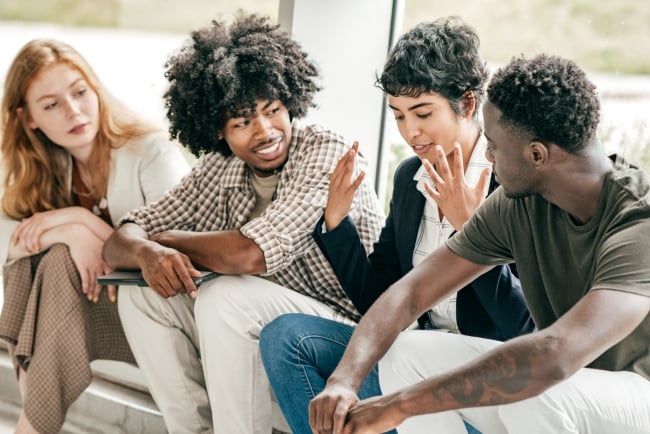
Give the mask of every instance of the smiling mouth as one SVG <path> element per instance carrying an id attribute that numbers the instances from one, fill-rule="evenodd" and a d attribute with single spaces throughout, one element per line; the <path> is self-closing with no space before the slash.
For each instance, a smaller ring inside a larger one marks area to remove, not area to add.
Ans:
<path id="1" fill-rule="evenodd" d="M 255 150 L 255 153 L 262 155 L 269 155 L 273 153 L 278 151 L 282 143 L 282 137 L 278 136 L 267 141 L 261 145 L 261 149 Z"/>
<path id="2" fill-rule="evenodd" d="M 433 145 L 431 144 L 412 144 L 414 145 L 410 145 L 414 152 L 419 154 L 425 151 L 431 147 Z"/>

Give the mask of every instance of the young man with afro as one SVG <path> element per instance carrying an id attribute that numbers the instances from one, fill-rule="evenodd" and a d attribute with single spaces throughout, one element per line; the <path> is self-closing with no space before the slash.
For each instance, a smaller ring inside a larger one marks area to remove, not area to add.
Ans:
<path id="1" fill-rule="evenodd" d="M 554 56 L 540 55 L 531 59 L 517 58 L 495 73 L 488 87 L 488 100 L 483 109 L 488 156 L 501 186 L 484 203 L 458 233 L 384 293 L 362 318 L 338 367 L 330 377 L 325 390 L 310 403 L 310 422 L 315 433 L 380 433 L 398 426 L 401 433 L 460 432 L 441 423 L 441 412 L 454 412 L 486 434 L 497 433 L 650 433 L 650 249 L 650 181 L 645 173 L 616 158 L 608 158 L 597 138 L 599 104 L 595 87 L 575 63 Z M 455 334 L 402 330 L 428 308 L 495 265 L 515 261 L 532 317 L 540 330 L 503 342 Z M 364 378 L 378 361 L 382 397 L 358 401 L 355 395 Z M 432 280 L 430 275 L 443 275 L 447 278 Z"/>
<path id="2" fill-rule="evenodd" d="M 126 335 L 170 433 L 222 432 L 247 434 L 271 432 L 271 393 L 258 352 L 258 338 L 261 327 L 283 313 L 302 312 L 353 324 L 360 316 L 342 290 L 329 263 L 310 235 L 326 204 L 330 174 L 350 146 L 340 136 L 318 126 L 302 126 L 298 121 L 312 105 L 318 71 L 298 44 L 263 17 L 241 15 L 228 27 L 220 21 L 192 33 L 190 41 L 167 62 L 166 76 L 171 84 L 165 96 L 171 134 L 200 158 L 190 174 L 159 201 L 125 215 L 118 230 L 105 244 L 104 257 L 113 268 L 140 268 L 150 287 L 124 289 L 119 295 L 119 309 Z M 384 215 L 370 183 L 365 181 L 355 196 L 352 215 L 367 250 L 380 232 Z M 224 275 L 196 288 L 191 277 L 198 275 L 197 267 L 216 271 Z"/>

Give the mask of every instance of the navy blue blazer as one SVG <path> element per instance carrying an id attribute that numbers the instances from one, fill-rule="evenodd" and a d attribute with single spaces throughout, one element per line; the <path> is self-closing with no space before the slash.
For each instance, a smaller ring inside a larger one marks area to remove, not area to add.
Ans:
<path id="1" fill-rule="evenodd" d="M 411 270 L 413 253 L 426 199 L 417 189 L 413 177 L 421 164 L 420 158 L 414 156 L 403 161 L 397 169 L 394 178 L 394 188 L 388 217 L 371 254 L 367 255 L 353 221 L 348 216 L 334 230 L 322 233 L 323 216 L 316 227 L 312 235 L 332 266 L 344 290 L 360 313 L 364 314 L 381 294 L 391 285 Z M 458 328 L 463 334 L 499 340 L 505 340 L 534 330 L 534 325 L 526 305 L 518 278 L 510 267 L 505 265 L 496 267 L 476 279 L 458 292 L 456 310 Z M 498 186 L 494 180 L 490 185 L 491 191 Z"/>

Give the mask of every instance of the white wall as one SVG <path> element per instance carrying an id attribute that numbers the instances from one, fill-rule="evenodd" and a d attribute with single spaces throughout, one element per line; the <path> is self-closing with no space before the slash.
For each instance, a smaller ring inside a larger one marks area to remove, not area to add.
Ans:
<path id="1" fill-rule="evenodd" d="M 385 164 L 380 151 L 385 133 L 383 122 L 386 110 L 382 92 L 374 86 L 376 75 L 383 67 L 394 34 L 393 22 L 401 23 L 402 2 L 398 0 L 280 0 L 278 22 L 298 41 L 320 67 L 324 90 L 317 95 L 316 102 L 319 108 L 310 110 L 306 121 L 320 124 L 341 134 L 350 142 L 359 140 L 360 149 L 370 163 L 368 176 L 373 180 L 380 180 L 375 184 L 381 198 L 385 189 Z"/>

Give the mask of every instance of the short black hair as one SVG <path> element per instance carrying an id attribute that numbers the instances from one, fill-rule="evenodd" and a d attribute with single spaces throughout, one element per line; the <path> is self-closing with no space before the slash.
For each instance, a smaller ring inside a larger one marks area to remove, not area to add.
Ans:
<path id="1" fill-rule="evenodd" d="M 319 73 L 316 65 L 309 60 L 299 44 L 279 29 L 279 25 L 271 24 L 268 18 L 240 13 L 228 29 L 223 22 L 212 21 L 212 25 L 192 32 L 191 37 L 177 54 L 170 57 L 166 64 L 165 76 L 171 84 L 164 96 L 171 136 L 180 140 L 195 155 L 215 151 L 227 156 L 233 153 L 223 139 L 219 141 L 219 133 L 223 131 L 228 114 L 237 115 L 249 109 L 255 110 L 257 99 L 280 100 L 286 106 L 291 118 L 302 118 L 313 105 L 314 94 L 321 88 L 316 82 Z"/>
<path id="2" fill-rule="evenodd" d="M 468 91 L 472 92 L 476 101 L 477 113 L 484 94 L 484 88 L 488 75 L 486 65 L 479 55 L 478 50 L 480 43 L 479 37 L 473 28 L 456 17 L 452 16 L 429 22 L 421 23 L 400 37 L 390 52 L 382 73 L 377 77 L 376 86 L 389 95 L 417 97 L 424 93 L 435 92 L 447 98 L 456 114 L 463 114 L 459 103 L 465 96 Z"/>
<path id="3" fill-rule="evenodd" d="M 513 58 L 511 62 L 496 72 L 488 85 L 488 100 L 501 111 L 501 122 L 539 140 L 554 143 L 570 153 L 579 154 L 595 137 L 600 117 L 600 106 L 595 85 L 588 80 L 584 71 L 573 61 L 555 56 L 540 54 L 531 59 Z"/>

